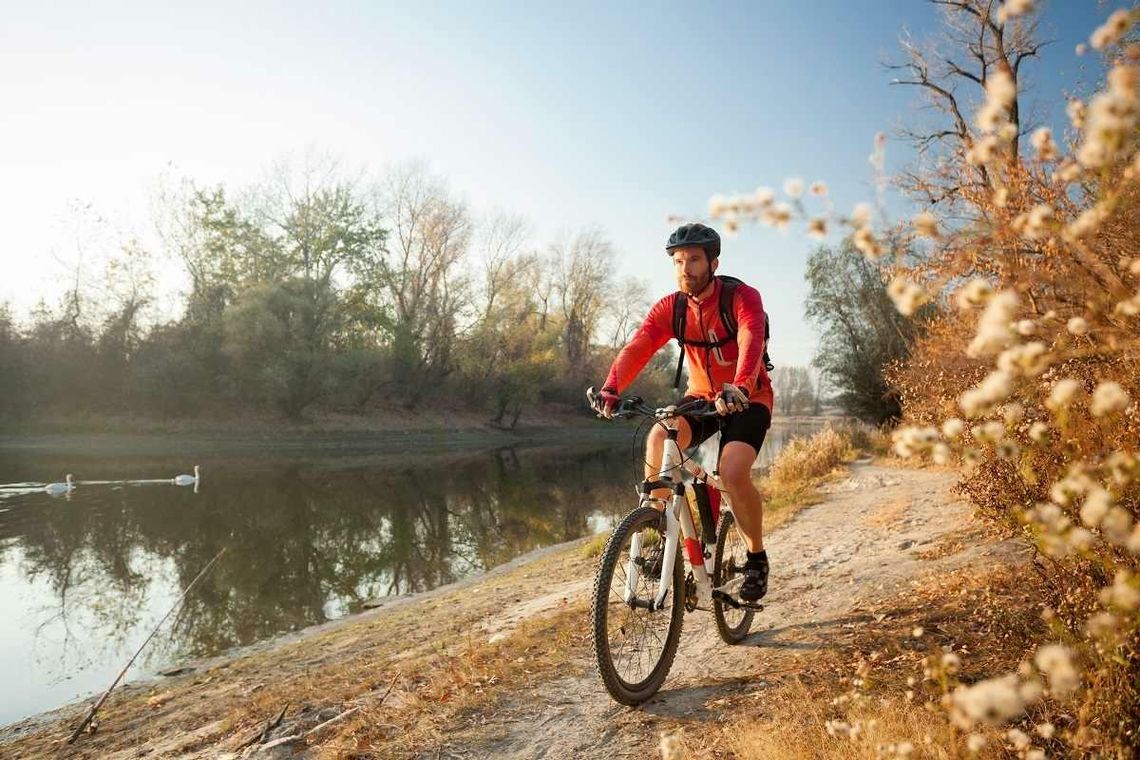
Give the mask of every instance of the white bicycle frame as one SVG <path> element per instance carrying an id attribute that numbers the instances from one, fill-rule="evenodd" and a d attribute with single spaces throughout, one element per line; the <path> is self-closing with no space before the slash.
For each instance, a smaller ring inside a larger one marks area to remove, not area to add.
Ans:
<path id="1" fill-rule="evenodd" d="M 674 566 L 682 537 L 694 540 L 701 544 L 703 563 L 694 563 L 685 555 L 693 574 L 697 588 L 697 609 L 710 609 L 714 592 L 733 593 L 743 582 L 743 576 L 739 576 L 714 589 L 711 584 L 714 572 L 716 543 L 702 544 L 684 490 L 680 464 L 685 460 L 676 439 L 675 420 L 664 409 L 659 417 L 669 432 L 664 446 L 661 465 L 655 479 L 673 489 L 672 500 L 656 498 L 648 493 L 641 494 L 641 506 L 661 504 L 666 516 L 666 531 L 664 553 L 657 593 L 651 604 L 651 610 L 661 609 L 672 584 Z M 639 569 L 634 561 L 641 553 L 641 533 L 635 533 L 631 540 L 625 595 L 626 604 L 632 602 L 636 596 L 635 591 L 640 576 Z M 719 489 L 719 482 L 696 463 L 685 463 L 685 469 L 695 477 L 704 478 L 710 487 Z M 731 501 L 724 492 L 720 510 L 732 512 Z"/>

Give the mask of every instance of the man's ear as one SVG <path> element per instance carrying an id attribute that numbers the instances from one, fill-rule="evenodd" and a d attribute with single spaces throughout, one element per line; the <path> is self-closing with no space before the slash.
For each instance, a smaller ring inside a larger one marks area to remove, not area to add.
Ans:
<path id="1" fill-rule="evenodd" d="M 715 275 L 716 272 L 719 265 L 719 257 L 711 258 L 710 265 L 710 275 Z"/>

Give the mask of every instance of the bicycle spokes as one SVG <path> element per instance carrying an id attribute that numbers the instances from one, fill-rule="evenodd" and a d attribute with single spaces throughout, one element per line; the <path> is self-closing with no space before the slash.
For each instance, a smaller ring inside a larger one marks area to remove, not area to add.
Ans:
<path id="1" fill-rule="evenodd" d="M 621 680 L 629 684 L 639 684 L 649 677 L 660 661 L 670 626 L 670 604 L 667 600 L 663 609 L 652 610 L 653 602 L 658 593 L 663 561 L 664 539 L 655 529 L 647 527 L 631 533 L 628 545 L 623 546 L 620 559 L 616 564 L 610 586 L 607 604 L 607 639 L 614 667 Z"/>

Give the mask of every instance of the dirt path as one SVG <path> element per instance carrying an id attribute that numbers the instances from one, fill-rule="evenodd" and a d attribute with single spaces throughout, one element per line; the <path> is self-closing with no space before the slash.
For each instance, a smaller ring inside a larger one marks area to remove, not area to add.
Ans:
<path id="1" fill-rule="evenodd" d="M 160 682 L 129 685 L 104 708 L 100 731 L 69 749 L 61 741 L 83 710 L 77 705 L 0 730 L 0 755 L 7 757 L 192 758 L 245 757 L 244 742 L 286 705 L 288 716 L 266 738 L 302 734 L 322 721 L 351 709 L 356 714 L 333 731 L 255 757 L 319 757 L 608 758 L 655 756 L 660 730 L 681 724 L 724 719 L 723 700 L 753 695 L 762 700 L 767 684 L 797 669 L 797 659 L 835 648 L 884 619 L 877 606 L 927 575 L 961 567 L 1021 561 L 1026 553 L 1021 543 L 985 540 L 967 505 L 950 494 L 954 474 L 857 464 L 829 486 L 823 502 L 804 509 L 766 541 L 773 568 L 766 610 L 757 616 L 751 637 L 734 648 L 720 642 L 710 612 L 687 614 L 677 659 L 661 693 L 637 710 L 612 703 L 594 670 L 586 611 L 595 562 L 584 559 L 581 542 L 519 560 L 482 577 L 389 603 L 380 609 L 271 643 L 224 662 L 200 664 L 188 674 Z"/>
<path id="2" fill-rule="evenodd" d="M 828 499 L 801 512 L 795 519 L 774 533 L 766 543 L 773 566 L 766 610 L 757 615 L 752 634 L 741 646 L 728 647 L 719 639 L 710 613 L 687 614 L 679 652 L 664 689 L 649 703 L 633 710 L 614 704 L 604 692 L 586 649 L 574 659 L 574 672 L 517 698 L 495 723 L 481 728 L 477 735 L 457 737 L 443 749 L 464 757 L 528 758 L 615 758 L 655 753 L 658 729 L 672 718 L 713 720 L 717 701 L 729 693 L 754 692 L 761 699 L 766 677 L 794 665 L 794 655 L 836 645 L 849 631 L 881 621 L 873 611 L 875 602 L 891 596 L 927 573 L 979 563 L 1013 562 L 1026 555 L 1019 542 L 987 543 L 971 525 L 971 508 L 948 492 L 955 478 L 947 473 L 893 469 L 857 463 L 846 478 L 829 487 Z M 588 594 L 590 590 L 579 581 L 567 584 L 566 594 Z"/>

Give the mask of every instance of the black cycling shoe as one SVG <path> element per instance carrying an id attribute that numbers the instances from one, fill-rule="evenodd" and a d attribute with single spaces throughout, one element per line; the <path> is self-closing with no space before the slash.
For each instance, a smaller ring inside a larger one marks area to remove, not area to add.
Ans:
<path id="1" fill-rule="evenodd" d="M 756 560 L 750 558 L 746 563 L 742 572 L 744 579 L 739 591 L 740 599 L 745 602 L 752 603 L 757 601 L 763 597 L 767 591 L 769 568 L 767 557 L 765 556 Z"/>

